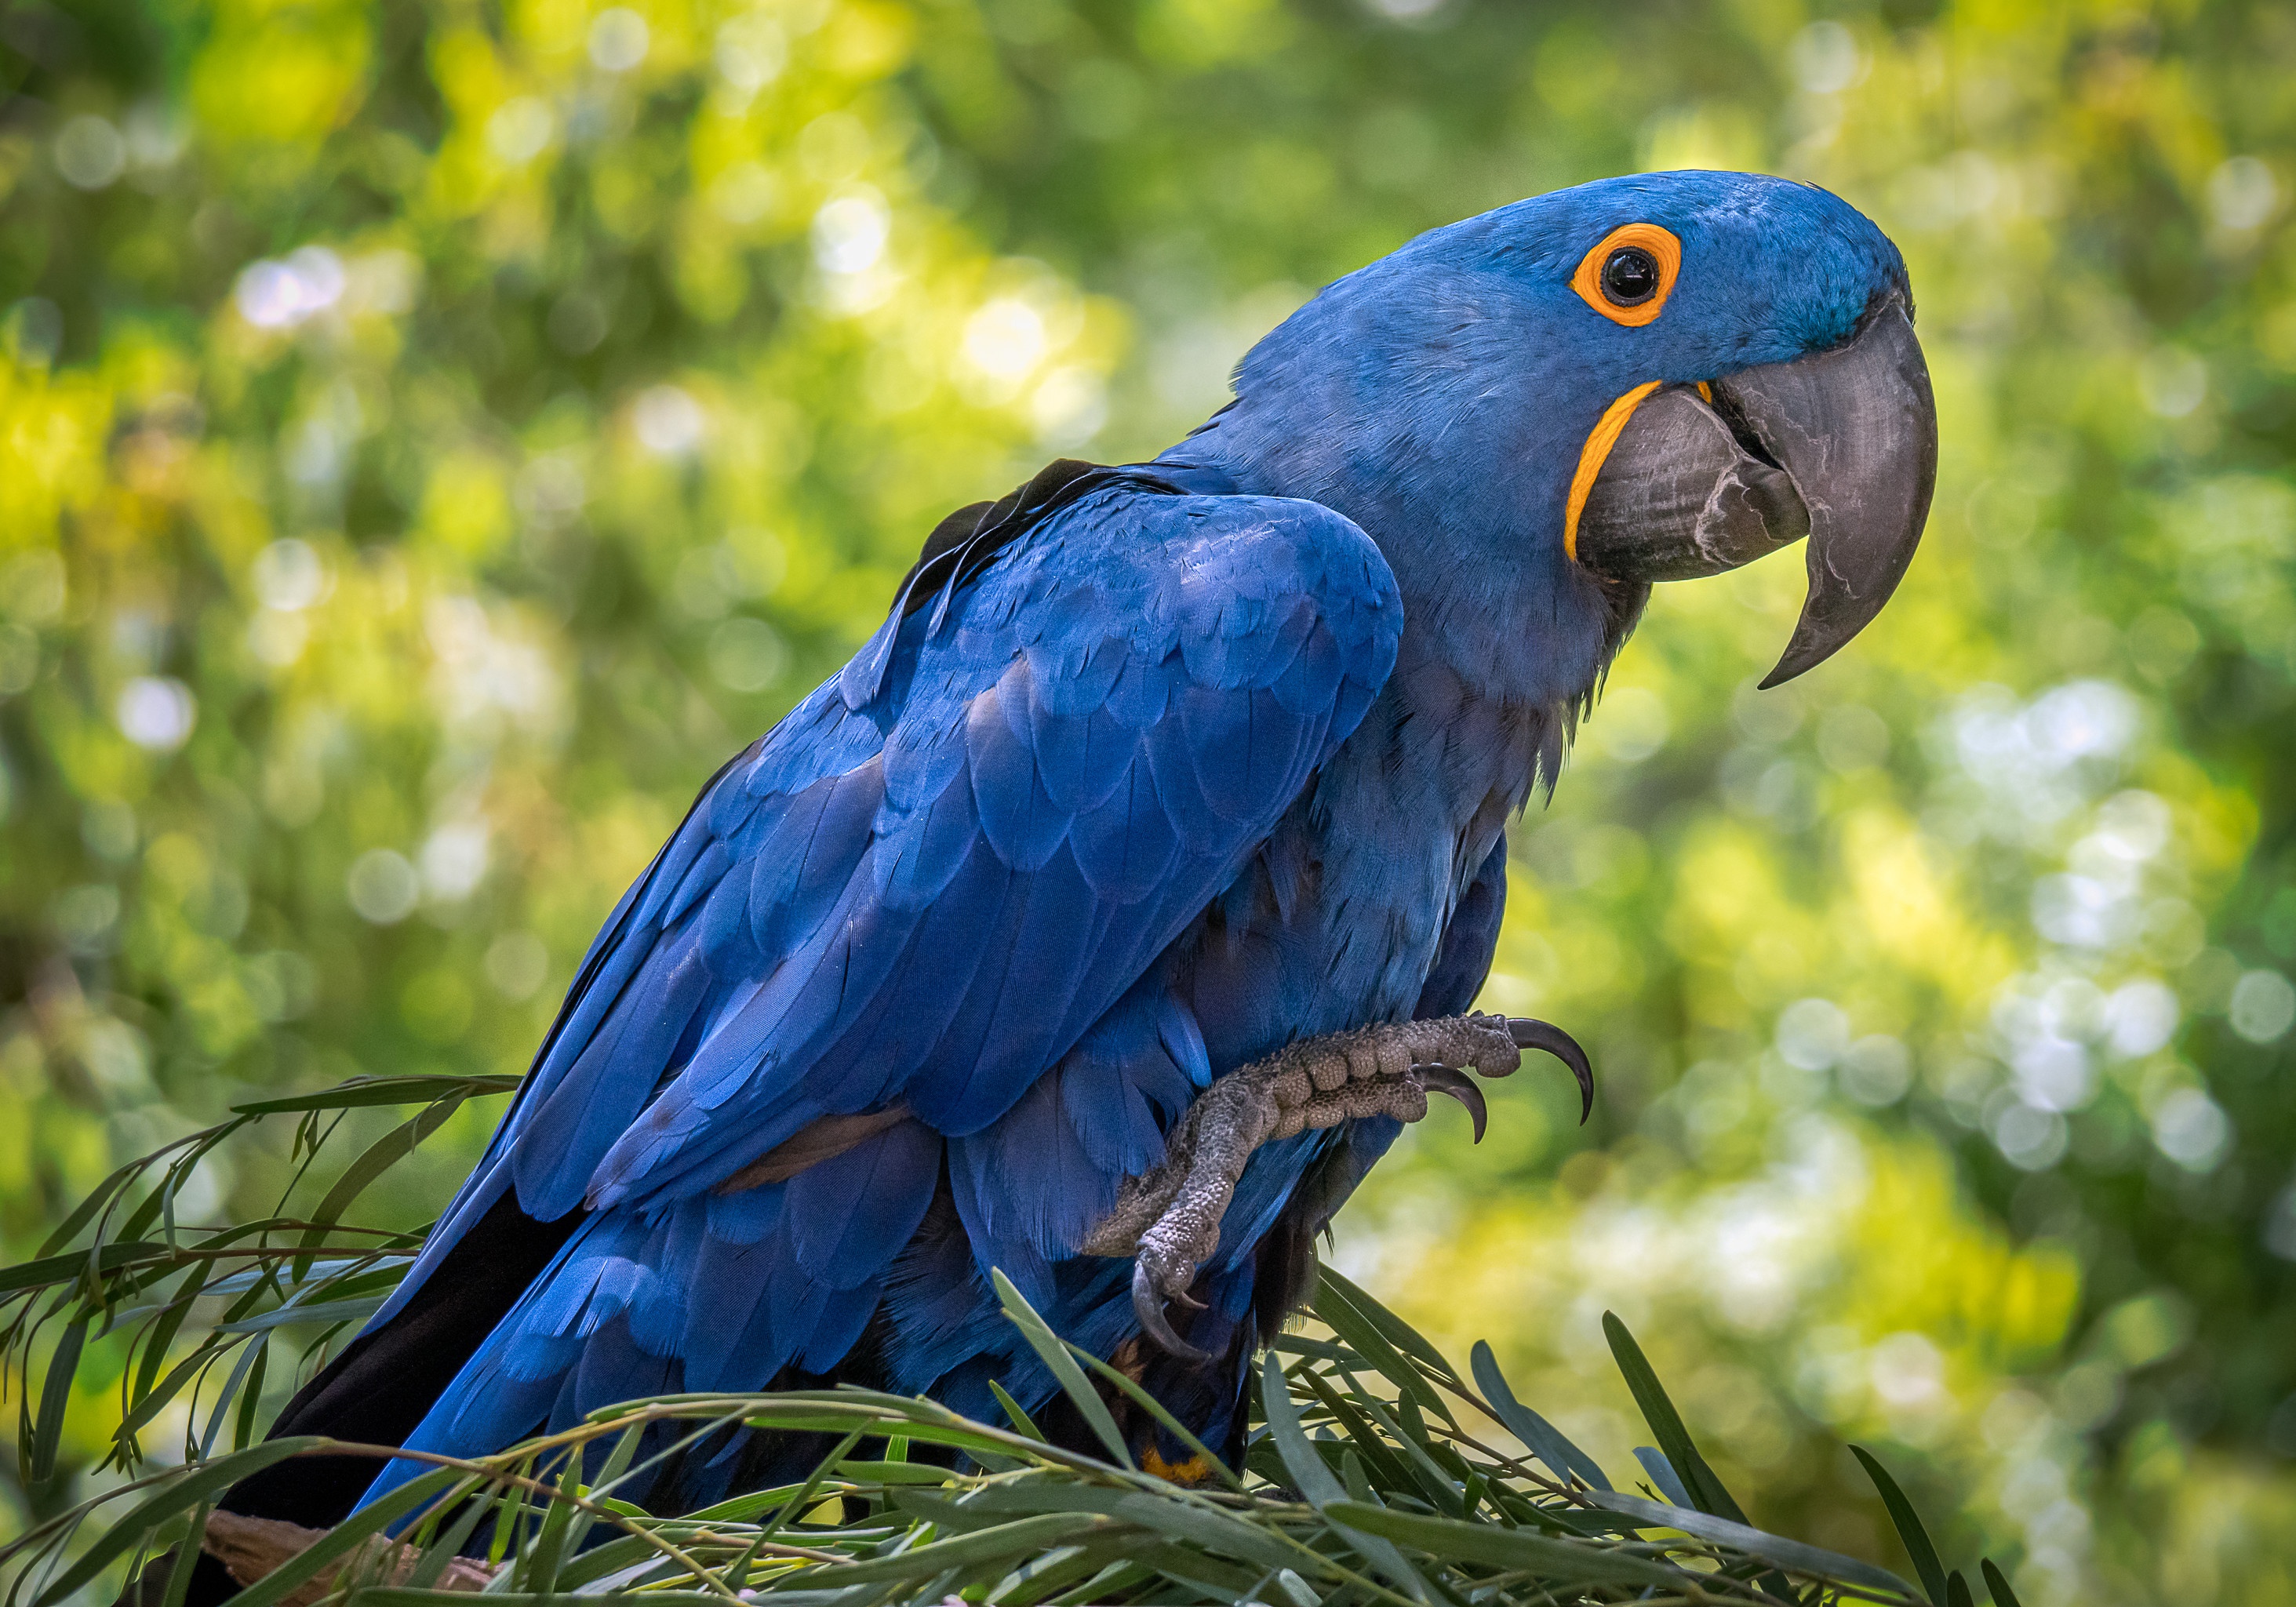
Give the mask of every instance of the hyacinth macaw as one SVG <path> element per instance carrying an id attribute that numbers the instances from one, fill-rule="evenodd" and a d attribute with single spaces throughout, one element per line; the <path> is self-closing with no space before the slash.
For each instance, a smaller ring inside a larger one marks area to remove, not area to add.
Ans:
<path id="1" fill-rule="evenodd" d="M 1464 1069 L 1501 1073 L 1531 1044 L 1585 1066 L 1559 1032 L 1467 1013 L 1489 967 L 1505 893 L 1506 823 L 1546 783 L 1656 582 L 1719 573 L 1806 536 L 1809 600 L 1770 685 L 1817 664 L 1880 611 L 1915 552 L 1933 484 L 1937 431 L 1903 259 L 1876 225 L 1830 193 L 1765 176 L 1673 171 L 1541 195 L 1431 233 L 1326 288 L 1248 353 L 1228 406 L 1154 461 L 1117 468 L 1057 463 L 1011 496 L 943 521 L 877 633 L 841 670 L 721 770 L 605 924 L 501 1127 L 388 1307 L 291 1405 L 276 1430 L 477 1455 L 631 1397 L 865 1382 L 996 1421 L 992 1380 L 1062 1432 L 1054 1381 L 999 1312 L 988 1270 L 999 1267 L 1061 1333 L 1128 1370 L 1215 1449 L 1237 1450 L 1250 1352 L 1303 1295 L 1315 1235 L 1434 1090 L 1476 1103 Z M 636 1498 L 667 1513 L 785 1476 L 820 1449 L 730 1431 L 671 1459 Z M 232 1493 L 234 1509 L 323 1526 L 418 1470 L 348 1459 L 283 1463 Z M 1143 1466 L 1191 1478 L 1185 1447 L 1117 1400 Z"/>

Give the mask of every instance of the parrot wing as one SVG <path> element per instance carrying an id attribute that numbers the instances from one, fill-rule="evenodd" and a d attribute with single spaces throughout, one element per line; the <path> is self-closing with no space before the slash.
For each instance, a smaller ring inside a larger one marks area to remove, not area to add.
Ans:
<path id="1" fill-rule="evenodd" d="M 649 1218 L 717 1185 L 821 1118 L 902 1107 L 943 1136 L 972 1135 L 1000 1119 L 1119 999 L 1238 870 L 1367 709 L 1394 663 L 1402 611 L 1391 572 L 1368 537 L 1330 508 L 1293 499 L 1149 494 L 1121 482 L 1088 488 L 984 559 L 953 563 L 938 597 L 906 598 L 855 661 L 717 775 L 596 939 L 511 1112 L 381 1322 L 387 1321 L 462 1234 L 509 1190 L 534 1218 L 630 1206 Z M 881 1264 L 906 1234 L 892 1210 L 867 1254 Z M 1199 1037 L 1190 1073 L 1210 1079 Z"/>

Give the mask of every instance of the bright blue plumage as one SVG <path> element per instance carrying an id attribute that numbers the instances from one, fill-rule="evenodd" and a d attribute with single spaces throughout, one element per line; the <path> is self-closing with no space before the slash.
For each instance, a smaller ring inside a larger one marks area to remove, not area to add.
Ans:
<path id="1" fill-rule="evenodd" d="M 829 684 L 713 783 L 584 969 L 593 973 L 398 1303 L 505 1186 L 537 1218 L 586 1205 L 593 1213 L 408 1442 L 461 1451 L 515 1439 L 558 1403 L 561 1416 L 603 1404 L 652 1357 L 678 1362 L 685 1389 L 761 1389 L 785 1365 L 827 1372 L 853 1345 L 947 1171 L 955 1209 L 980 1253 L 1049 1308 L 1060 1300 L 1051 1270 L 1109 1206 L 1119 1178 L 1155 1160 L 1163 1127 L 1212 1074 L 1201 1028 L 1173 993 L 1135 985 L 1270 834 L 1301 788 L 1358 723 L 1392 666 L 1402 614 L 1386 562 L 1361 531 L 1322 505 L 1276 499 L 1167 495 L 1113 486 L 1055 513 L 938 611 L 896 615 L 882 688 Z M 817 1119 L 899 1103 L 914 1116 L 786 1183 L 723 1195 L 715 1185 Z M 935 1384 L 915 1365 L 892 1382 L 912 1391 Z"/>
<path id="2" fill-rule="evenodd" d="M 576 1226 L 406 1442 L 432 1451 L 480 1454 L 620 1398 L 673 1390 L 758 1390 L 795 1376 L 857 1377 L 988 1414 L 991 1378 L 1033 1407 L 1053 1383 L 996 1310 L 985 1272 L 1000 1267 L 1063 1333 L 1106 1356 L 1137 1339 L 1128 1263 L 1077 1249 L 1203 1086 L 1296 1038 L 1467 1009 L 1488 971 L 1505 894 L 1505 822 L 1558 767 L 1570 729 L 1637 615 L 1647 586 L 1607 581 L 1571 561 L 1560 532 L 1579 447 L 1611 401 L 1646 380 L 1698 381 L 1839 344 L 1904 271 L 1873 225 L 1822 191 L 1733 175 L 1668 175 L 1566 191 L 1439 231 L 1326 290 L 1244 360 L 1235 404 L 1155 463 L 1086 478 L 931 550 L 882 628 L 847 667 L 718 775 L 601 934 L 518 1101 L 377 1329 L 386 1328 L 498 1205 Z M 1251 1327 L 1298 1294 L 1277 1246 L 1304 1244 L 1400 1130 L 1382 1118 L 1271 1142 L 1251 1156 L 1199 1282 L 1192 1341 L 1220 1357 L 1208 1368 L 1137 1352 L 1153 1387 L 1217 1444 L 1234 1431 Z M 1591 242 L 1631 218 L 1663 224 L 1683 242 L 1683 281 L 1665 319 L 1625 329 L 1581 306 L 1570 274 Z M 862 1142 L 783 1179 L 737 1177 L 818 1122 L 883 1112 Z M 676 1499 L 701 1499 L 744 1473 L 733 1443 L 681 1468 Z"/>

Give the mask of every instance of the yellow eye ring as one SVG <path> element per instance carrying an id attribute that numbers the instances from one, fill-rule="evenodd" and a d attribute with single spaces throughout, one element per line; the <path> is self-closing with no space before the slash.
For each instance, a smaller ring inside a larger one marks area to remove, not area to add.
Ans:
<path id="1" fill-rule="evenodd" d="M 1572 288 L 1595 312 L 1624 327 L 1643 327 L 1658 318 L 1679 274 L 1682 251 L 1680 240 L 1668 229 L 1650 223 L 1631 223 L 1614 229 L 1584 256 L 1573 277 Z M 1656 288 L 1628 302 L 1616 298 L 1605 283 L 1605 274 L 1615 258 L 1631 258 L 1636 255 L 1656 268 Z"/>

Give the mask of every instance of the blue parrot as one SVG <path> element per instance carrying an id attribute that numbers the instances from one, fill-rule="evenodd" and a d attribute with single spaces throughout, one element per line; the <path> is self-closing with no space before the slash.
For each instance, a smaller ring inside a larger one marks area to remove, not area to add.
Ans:
<path id="1" fill-rule="evenodd" d="M 1819 662 L 1878 612 L 1914 554 L 1933 485 L 1937 429 L 1902 258 L 1872 222 L 1824 190 L 1764 176 L 1677 171 L 1610 180 L 1530 199 L 1428 234 L 1328 287 L 1251 348 L 1220 412 L 1154 461 L 1109 468 L 1065 462 L 936 529 L 880 628 L 843 668 L 719 772 L 603 926 L 498 1132 L 388 1306 L 291 1404 L 275 1430 L 477 1455 L 631 1397 L 864 1382 L 995 1420 L 992 1383 L 1066 1433 L 1053 1379 L 1000 1313 L 988 1274 L 1000 1268 L 1061 1333 L 1125 1368 L 1217 1450 L 1239 1447 L 1250 1354 L 1303 1297 L 1317 1233 L 1434 1091 L 1479 1105 L 1464 1070 L 1501 1074 L 1530 1045 L 1585 1062 L 1552 1029 L 1467 1013 L 1490 964 L 1505 896 L 1507 823 L 1557 768 L 1655 582 L 1714 574 L 1805 538 L 1810 597 L 1770 685 Z M 668 1513 L 786 1475 L 819 1449 L 731 1431 L 667 1461 L 638 1499 Z M 282 1464 L 226 1498 L 233 1509 L 323 1525 L 419 1471 L 348 1460 Z M 1193 1478 L 1185 1447 L 1115 1400 L 1144 1467 Z"/>

